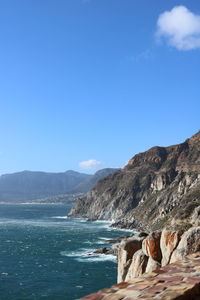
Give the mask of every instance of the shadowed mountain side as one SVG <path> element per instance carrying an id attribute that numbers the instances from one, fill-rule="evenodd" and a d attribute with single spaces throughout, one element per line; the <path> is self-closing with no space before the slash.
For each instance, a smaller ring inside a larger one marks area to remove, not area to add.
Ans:
<path id="1" fill-rule="evenodd" d="M 110 219 L 115 221 L 117 226 L 124 227 L 134 227 L 143 228 L 149 230 L 160 228 L 165 224 L 173 219 L 177 224 L 184 214 L 184 219 L 190 223 L 195 223 L 195 216 L 200 208 L 200 131 L 198 133 L 183 143 L 177 145 L 166 147 L 154 147 L 147 151 L 136 155 L 130 160 L 123 170 L 117 172 L 100 181 L 87 195 L 79 199 L 69 214 L 69 216 L 76 217 L 85 217 L 93 219 Z"/>
<path id="2" fill-rule="evenodd" d="M 72 188 L 71 193 L 85 193 L 89 191 L 91 189 L 96 185 L 98 181 L 108 176 L 109 175 L 114 173 L 120 170 L 120 169 L 109 168 L 105 168 L 105 169 L 100 170 L 96 172 L 93 176 L 87 178 L 73 189 Z"/>

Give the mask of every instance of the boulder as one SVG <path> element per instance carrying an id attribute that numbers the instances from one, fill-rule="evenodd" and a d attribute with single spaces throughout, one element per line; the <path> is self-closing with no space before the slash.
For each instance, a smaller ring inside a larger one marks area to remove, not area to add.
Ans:
<path id="1" fill-rule="evenodd" d="M 126 277 L 134 253 L 142 248 L 142 242 L 144 238 L 144 237 L 137 238 L 135 237 L 131 237 L 121 242 L 118 251 L 118 282 L 124 281 Z"/>
<path id="2" fill-rule="evenodd" d="M 105 248 L 100 248 L 94 251 L 93 253 L 98 254 L 105 254 L 110 250 L 108 248 L 104 247 Z"/>
<path id="3" fill-rule="evenodd" d="M 149 257 L 145 272 L 147 273 L 152 272 L 161 268 L 161 264 L 157 261 L 153 259 L 151 258 L 153 257 Z"/>
<path id="4" fill-rule="evenodd" d="M 118 251 L 120 243 L 119 245 L 119 243 L 117 244 L 112 245 L 111 249 L 113 253 L 112 254 L 116 256 L 118 255 Z"/>
<path id="5" fill-rule="evenodd" d="M 152 232 L 144 239 L 142 245 L 142 249 L 145 255 L 150 257 L 154 260 L 160 262 L 162 257 L 160 246 L 160 244 L 161 232 Z"/>
<path id="6" fill-rule="evenodd" d="M 186 255 L 194 253 L 200 251 L 200 227 L 192 227 L 182 235 L 181 239 L 176 249 L 173 253 L 170 260 L 170 263 L 172 263 L 179 260 L 182 260 Z"/>
<path id="7" fill-rule="evenodd" d="M 174 250 L 177 246 L 180 240 L 181 234 L 179 231 L 170 231 L 166 229 L 163 229 L 161 236 L 160 242 L 160 246 L 162 254 L 162 266 L 164 266 L 168 264 L 170 260 L 172 254 Z"/>
<path id="8" fill-rule="evenodd" d="M 143 253 L 142 249 L 139 250 L 134 253 L 136 254 L 134 254 L 126 276 L 125 281 L 130 280 L 133 278 L 141 276 L 144 272 L 145 272 L 148 260 L 148 257 Z"/>

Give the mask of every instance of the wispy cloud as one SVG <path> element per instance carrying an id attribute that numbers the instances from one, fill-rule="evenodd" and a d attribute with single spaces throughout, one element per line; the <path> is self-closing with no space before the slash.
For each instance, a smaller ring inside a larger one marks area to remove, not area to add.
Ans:
<path id="1" fill-rule="evenodd" d="M 196 49 L 200 48 L 200 16 L 195 14 L 188 9 L 184 6 L 176 6 L 170 11 L 166 11 L 159 16 L 157 23 L 157 37 L 162 38 L 171 46 L 172 46 L 179 50 L 189 50 Z"/>
<path id="2" fill-rule="evenodd" d="M 83 161 L 79 163 L 79 168 L 86 170 L 89 170 L 96 169 L 102 165 L 103 164 L 99 161 L 95 159 L 88 159 L 90 160 Z"/>
<path id="3" fill-rule="evenodd" d="M 137 62 L 151 60 L 154 58 L 154 55 L 151 49 L 147 49 L 137 54 L 133 55 L 128 58 L 129 60 L 130 61 L 134 63 L 139 63 Z"/>

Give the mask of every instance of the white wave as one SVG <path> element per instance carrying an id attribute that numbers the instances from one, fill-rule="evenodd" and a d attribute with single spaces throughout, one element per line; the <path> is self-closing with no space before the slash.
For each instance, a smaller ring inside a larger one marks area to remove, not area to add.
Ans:
<path id="1" fill-rule="evenodd" d="M 81 219 L 76 219 L 76 221 L 83 223 L 89 222 L 85 219 L 83 219 L 79 218 Z"/>
<path id="2" fill-rule="evenodd" d="M 97 244 L 103 245 L 107 243 L 106 242 L 102 240 L 98 241 L 94 243 Z"/>
<path id="3" fill-rule="evenodd" d="M 83 249 L 80 249 L 76 251 L 70 251 L 72 252 L 66 251 L 62 251 L 60 252 L 61 256 L 74 257 L 88 257 L 94 255 L 93 251 L 95 251 L 95 249 L 81 248 Z"/>
<path id="4" fill-rule="evenodd" d="M 61 256 L 73 257 L 76 261 L 81 262 L 99 262 L 108 261 L 112 261 L 116 262 L 116 258 L 115 256 L 110 254 L 108 255 L 104 254 L 94 253 L 95 249 L 83 249 L 83 248 L 76 251 L 72 251 L 70 252 L 66 251 L 62 251 L 60 252 Z"/>
<path id="5" fill-rule="evenodd" d="M 89 241 L 82 242 L 85 244 L 94 245 L 92 244 L 96 244 L 98 243 L 94 242 L 87 240 Z"/>
<path id="6" fill-rule="evenodd" d="M 139 233 L 135 230 L 137 229 L 130 229 L 120 228 L 116 228 L 112 227 L 114 230 L 126 232 L 131 232 L 132 234 L 136 234 Z"/>
<path id="7" fill-rule="evenodd" d="M 68 218 L 72 221 L 76 222 L 77 223 L 84 223 L 88 222 L 87 219 L 83 218 L 70 218 L 72 217 Z"/>
<path id="8" fill-rule="evenodd" d="M 57 219 L 68 219 L 68 216 L 54 216 L 50 218 Z"/>
<path id="9" fill-rule="evenodd" d="M 0 273 L 1 275 L 8 276 L 8 273 L 2 272 L 4 273 Z"/>
<path id="10" fill-rule="evenodd" d="M 1 218 L 0 221 L 0 225 L 7 226 L 7 225 L 26 226 L 44 227 L 58 227 L 62 228 L 63 224 L 64 223 L 58 222 L 53 222 L 45 220 L 46 221 L 42 221 L 39 219 L 34 220 L 32 219 L 28 219 L 30 220 L 24 219 L 26 220 L 15 219 Z"/>
<path id="11" fill-rule="evenodd" d="M 114 222 L 110 220 L 97 220 L 93 222 L 98 223 L 104 223 L 111 224 Z"/>
<path id="12" fill-rule="evenodd" d="M 97 255 L 96 255 L 88 257 L 84 257 L 84 258 L 82 257 L 76 258 L 76 261 L 86 263 L 96 262 L 100 262 L 111 261 L 116 262 L 116 257 L 113 255 L 99 254 Z"/>

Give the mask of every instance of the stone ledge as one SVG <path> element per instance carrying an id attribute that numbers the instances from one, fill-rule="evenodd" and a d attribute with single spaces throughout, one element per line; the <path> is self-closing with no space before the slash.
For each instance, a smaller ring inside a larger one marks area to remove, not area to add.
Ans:
<path id="1" fill-rule="evenodd" d="M 154 299 L 161 300 L 200 300 L 200 252 L 192 254 L 184 258 L 184 260 L 171 264 L 154 271 L 151 273 L 145 274 L 139 278 L 136 278 L 132 280 L 114 285 L 110 288 L 101 290 L 96 293 L 91 294 L 80 299 L 81 300 L 138 300 L 136 299 L 150 300 Z"/>

